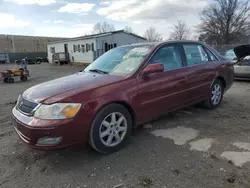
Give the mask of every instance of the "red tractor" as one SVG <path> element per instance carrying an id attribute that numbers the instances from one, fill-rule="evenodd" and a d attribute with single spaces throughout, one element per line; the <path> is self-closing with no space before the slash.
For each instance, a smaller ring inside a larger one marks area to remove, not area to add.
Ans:
<path id="1" fill-rule="evenodd" d="M 28 80 L 28 73 L 25 72 L 23 68 L 14 68 L 11 70 L 7 70 L 1 73 L 2 75 L 3 81 L 6 83 L 14 83 L 15 81 L 15 77 L 20 77 L 20 80 L 24 82 Z"/>

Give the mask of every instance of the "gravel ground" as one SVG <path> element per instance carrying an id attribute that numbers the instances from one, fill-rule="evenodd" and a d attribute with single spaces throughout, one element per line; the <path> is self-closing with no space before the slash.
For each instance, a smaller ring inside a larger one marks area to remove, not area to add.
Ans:
<path id="1" fill-rule="evenodd" d="M 83 148 L 77 146 L 53 151 L 39 151 L 31 149 L 19 139 L 11 125 L 11 109 L 18 95 L 31 86 L 49 80 L 76 72 L 79 68 L 71 66 L 50 66 L 46 64 L 29 66 L 32 75 L 29 81 L 24 83 L 20 82 L 12 84 L 0 83 L 0 188 L 23 188 L 82 188 L 86 187 L 95 188 L 110 188 L 117 187 L 138 188 L 142 187 L 151 188 L 215 188 L 219 187 L 228 188 L 241 188 L 250 187 L 250 146 L 250 127 L 249 123 L 250 117 L 250 82 L 235 82 L 233 86 L 226 94 L 220 108 L 212 111 L 196 107 L 191 107 L 179 110 L 157 120 L 136 129 L 128 145 L 120 151 L 109 155 L 102 155 L 96 152 L 89 147 Z M 9 65 L 0 65 L 0 72 L 6 69 Z"/>

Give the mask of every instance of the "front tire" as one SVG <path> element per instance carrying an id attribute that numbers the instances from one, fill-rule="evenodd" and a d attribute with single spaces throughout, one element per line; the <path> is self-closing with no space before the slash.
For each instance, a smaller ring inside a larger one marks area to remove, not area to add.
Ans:
<path id="1" fill-rule="evenodd" d="M 112 153 L 119 150 L 124 147 L 132 133 L 132 120 L 131 116 L 129 112 L 124 106 L 117 104 L 111 104 L 106 106 L 98 112 L 92 124 L 90 132 L 90 137 L 89 142 L 92 147 L 97 151 L 105 154 Z"/>
<path id="2" fill-rule="evenodd" d="M 218 79 L 216 79 L 212 85 L 212 86 L 210 90 L 210 95 L 209 100 L 208 98 L 205 102 L 204 100 L 204 105 L 206 108 L 213 109 L 219 107 L 223 99 L 224 89 L 222 82 Z"/>
<path id="3" fill-rule="evenodd" d="M 6 76 L 3 81 L 5 82 L 3 83 L 8 83 L 8 78 Z"/>
<path id="4" fill-rule="evenodd" d="M 20 80 L 24 82 L 27 81 L 27 77 L 26 76 L 22 76 L 21 75 Z"/>

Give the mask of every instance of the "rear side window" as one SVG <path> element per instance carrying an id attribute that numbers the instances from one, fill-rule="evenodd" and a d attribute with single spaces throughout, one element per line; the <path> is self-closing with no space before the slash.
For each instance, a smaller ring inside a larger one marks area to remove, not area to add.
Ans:
<path id="1" fill-rule="evenodd" d="M 182 60 L 181 53 L 179 45 L 166 45 L 162 47 L 161 47 L 153 56 L 150 61 L 150 63 L 160 63 L 164 65 L 164 71 L 171 70 L 179 68 L 183 67 L 182 66 Z"/>
<path id="2" fill-rule="evenodd" d="M 208 56 L 208 55 L 205 51 L 202 45 L 194 44 L 184 44 L 183 46 L 185 53 L 187 61 L 187 65 L 189 66 L 198 64 L 202 64 L 207 62 L 209 61 Z"/>

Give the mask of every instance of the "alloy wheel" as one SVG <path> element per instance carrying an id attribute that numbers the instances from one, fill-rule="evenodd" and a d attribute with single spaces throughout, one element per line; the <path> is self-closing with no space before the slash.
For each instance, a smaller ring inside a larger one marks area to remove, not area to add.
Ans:
<path id="1" fill-rule="evenodd" d="M 211 101 L 213 105 L 215 105 L 219 104 L 220 101 L 222 96 L 222 90 L 220 85 L 219 84 L 215 84 L 213 87 L 212 92 Z"/>
<path id="2" fill-rule="evenodd" d="M 117 145 L 122 142 L 127 132 L 127 126 L 128 128 L 126 117 L 125 119 L 124 115 L 118 112 L 113 112 L 106 116 L 102 122 L 99 130 L 99 134 L 101 141 L 105 146 L 109 147 L 113 147 Z"/>

